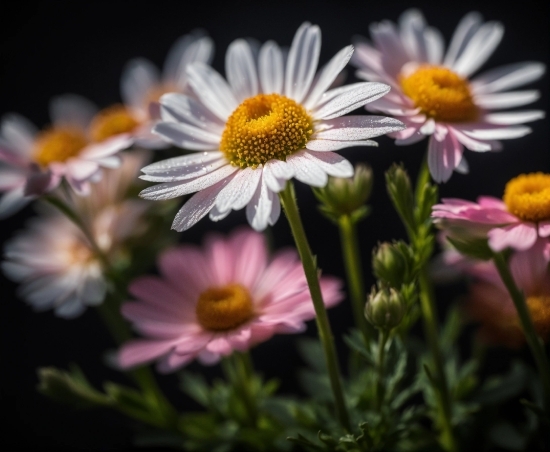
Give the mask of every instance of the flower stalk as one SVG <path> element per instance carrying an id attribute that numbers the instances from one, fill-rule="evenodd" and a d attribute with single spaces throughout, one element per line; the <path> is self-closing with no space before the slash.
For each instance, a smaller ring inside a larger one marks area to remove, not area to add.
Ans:
<path id="1" fill-rule="evenodd" d="M 318 271 L 315 258 L 312 254 L 299 213 L 292 182 L 288 181 L 284 190 L 279 194 L 281 202 L 291 228 L 294 239 L 301 259 L 315 309 L 318 332 L 325 356 L 331 387 L 335 402 L 337 417 L 341 425 L 345 430 L 350 431 L 350 422 L 342 388 L 341 377 L 332 332 L 323 300 L 319 282 Z"/>
<path id="2" fill-rule="evenodd" d="M 507 261 L 502 253 L 494 253 L 493 260 L 495 265 L 503 282 L 505 285 L 512 299 L 518 314 L 525 337 L 536 363 L 542 383 L 545 396 L 545 408 L 550 410 L 550 364 L 544 348 L 543 343 L 537 334 L 522 292 L 517 286 L 510 271 Z"/>
<path id="3" fill-rule="evenodd" d="M 386 345 L 389 338 L 390 333 L 390 329 L 386 328 L 380 328 L 379 331 L 379 341 L 378 345 L 377 366 L 377 376 L 376 401 L 376 411 L 380 413 L 385 395 L 385 378 L 384 374 L 385 366 L 385 355 Z"/>

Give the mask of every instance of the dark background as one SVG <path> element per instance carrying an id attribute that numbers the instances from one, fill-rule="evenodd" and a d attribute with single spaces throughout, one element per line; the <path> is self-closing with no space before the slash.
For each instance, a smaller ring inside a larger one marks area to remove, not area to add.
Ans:
<path id="1" fill-rule="evenodd" d="M 420 2 L 416 4 L 384 1 L 329 1 L 306 3 L 287 1 L 268 2 L 228 1 L 219 5 L 206 1 L 75 1 L 9 2 L 10 10 L 3 9 L 0 21 L 0 114 L 17 111 L 39 126 L 48 124 L 47 102 L 51 96 L 68 92 L 84 95 L 103 107 L 119 100 L 119 77 L 126 60 L 141 55 L 161 65 L 170 46 L 176 38 L 198 27 L 206 29 L 217 45 L 213 67 L 223 73 L 224 54 L 229 42 L 240 37 L 253 37 L 263 42 L 271 38 L 288 47 L 298 26 L 306 19 L 320 25 L 323 35 L 320 64 L 324 64 L 356 34 L 367 35 L 370 22 L 386 19 L 396 21 L 400 13 L 412 5 L 421 8 L 428 22 L 440 29 L 448 43 L 455 26 L 463 15 L 472 10 L 479 10 L 487 20 L 502 20 L 506 30 L 502 43 L 482 70 L 505 64 L 530 60 L 548 62 L 548 12 L 544 2 L 520 1 L 512 8 L 501 2 Z M 102 367 L 102 352 L 114 346 L 92 309 L 73 322 L 59 319 L 49 313 L 36 314 L 15 295 L 16 286 L 0 274 L 0 406 L 4 415 L 0 425 L 0 444 L 4 450 L 119 450 L 131 447 L 132 424 L 111 412 L 97 411 L 77 413 L 53 403 L 36 393 L 36 367 L 52 365 L 63 368 L 76 361 L 97 386 L 107 379 L 121 380 L 119 375 Z M 451 181 L 441 187 L 441 195 L 473 199 L 480 194 L 502 196 L 504 183 L 521 172 L 550 171 L 550 153 L 548 139 L 548 119 L 532 123 L 533 133 L 522 139 L 505 141 L 503 153 L 466 153 L 471 169 L 469 176 L 454 174 Z M 380 148 L 352 148 L 343 152 L 352 162 L 365 161 L 372 165 L 376 181 L 372 199 L 373 215 L 360 225 L 361 250 L 366 262 L 366 287 L 373 283 L 368 264 L 372 247 L 379 241 L 403 237 L 403 230 L 389 203 L 383 184 L 383 172 L 395 161 L 402 161 L 413 175 L 417 172 L 427 141 L 398 149 L 388 138 L 379 138 Z M 316 212 L 316 202 L 308 188 L 297 183 L 299 202 L 312 248 L 318 255 L 320 268 L 326 273 L 344 276 L 336 228 Z M 255 349 L 253 353 L 258 368 L 267 376 L 281 377 L 283 393 L 296 390 L 295 370 L 299 361 L 292 336 L 279 336 Z M 199 242 L 205 233 L 212 230 L 227 231 L 246 220 L 240 211 L 218 224 L 205 220 L 181 236 L 182 241 Z M 0 246 L 34 213 L 30 207 L 0 224 Z M 348 302 L 344 302 L 331 313 L 334 331 L 341 347 L 341 336 L 351 321 Z M 159 376 L 160 383 L 176 406 L 183 409 L 190 403 L 177 390 L 177 377 Z M 272 231 L 276 248 L 293 244 L 286 219 L 282 216 Z M 525 107 L 548 110 L 548 75 L 524 89 L 541 89 L 542 97 L 536 104 Z M 462 289 L 462 285 L 438 291 L 441 311 Z M 348 67 L 348 81 L 354 81 L 353 68 Z M 215 368 L 206 370 L 211 376 L 219 371 Z"/>

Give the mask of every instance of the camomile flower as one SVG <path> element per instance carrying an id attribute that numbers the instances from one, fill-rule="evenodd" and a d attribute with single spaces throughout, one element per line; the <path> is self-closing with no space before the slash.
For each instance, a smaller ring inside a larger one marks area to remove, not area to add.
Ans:
<path id="1" fill-rule="evenodd" d="M 97 110 L 95 106 L 80 96 L 69 94 L 54 98 L 50 104 L 50 114 L 52 125 L 39 131 L 26 119 L 16 114 L 6 115 L 0 123 L 0 188 L 5 194 L 0 202 L 0 217 L 8 216 L 24 206 L 32 197 L 56 188 L 64 177 L 77 194 L 86 195 L 90 190 L 90 181 L 98 181 L 101 177 L 101 168 L 111 168 L 118 167 L 120 162 L 116 154 L 121 150 L 131 145 L 132 139 L 127 134 L 107 136 L 97 140 L 90 131 Z"/>
<path id="2" fill-rule="evenodd" d="M 303 269 L 296 252 L 292 250 L 276 253 L 270 260 L 264 235 L 248 229 L 241 229 L 226 238 L 211 236 L 202 250 L 194 246 L 185 245 L 166 250 L 159 257 L 160 276 L 143 276 L 130 283 L 129 292 L 138 300 L 123 304 L 121 312 L 144 338 L 134 339 L 123 345 L 118 355 L 118 363 L 124 369 L 155 361 L 160 372 L 172 372 L 196 359 L 205 364 L 213 364 L 235 351 L 245 351 L 277 334 L 288 334 L 304 332 L 307 321 L 316 317 Z M 340 282 L 334 278 L 324 276 L 319 279 L 324 302 L 328 308 L 341 301 Z"/>
<path id="3" fill-rule="evenodd" d="M 89 306 L 96 306 L 104 301 L 107 286 L 101 261 L 89 240 L 71 220 L 58 212 L 47 209 L 37 218 L 32 219 L 25 230 L 6 243 L 2 268 L 7 277 L 22 284 L 19 289 L 20 296 L 38 311 L 53 309 L 58 317 L 75 318 Z M 122 251 L 126 240 L 141 234 L 147 228 L 143 216 L 149 206 L 147 201 L 136 199 L 126 199 L 126 194 L 131 182 L 135 180 L 140 167 L 147 161 L 145 153 L 129 153 L 122 156 L 122 168 L 106 170 L 103 179 L 92 186 L 89 197 L 74 199 L 74 208 L 88 228 L 96 244 L 109 262 L 113 262 Z"/>
<path id="4" fill-rule="evenodd" d="M 537 110 L 505 112 L 494 112 L 500 109 L 526 105 L 538 99 L 539 94 L 536 90 L 508 91 L 538 79 L 545 72 L 545 65 L 535 62 L 517 63 L 491 70 L 473 78 L 469 78 L 489 59 L 503 36 L 503 26 L 497 22 L 483 23 L 481 15 L 475 12 L 468 14 L 460 21 L 445 55 L 443 40 L 438 30 L 428 26 L 418 10 L 408 10 L 400 17 L 399 26 L 387 21 L 371 25 L 373 43 L 359 42 L 352 62 L 358 69 L 356 75 L 360 78 L 389 84 L 393 89 L 388 96 L 368 105 L 368 110 L 382 112 L 402 120 L 408 126 L 403 130 L 392 134 L 398 145 L 409 145 L 429 136 L 428 161 L 430 172 L 436 182 L 446 182 L 454 170 L 467 173 L 468 167 L 463 155 L 464 148 L 479 152 L 501 150 L 501 144 L 498 140 L 522 137 L 530 132 L 530 128 L 521 124 L 545 117 L 544 112 Z"/>
<path id="5" fill-rule="evenodd" d="M 460 199 L 443 199 L 442 204 L 434 205 L 432 215 L 435 221 L 451 238 L 455 237 L 465 239 L 479 237 L 488 237 L 489 246 L 495 251 L 501 251 L 509 247 L 518 250 L 527 250 L 535 244 L 538 237 L 546 238 L 550 236 L 550 174 L 539 173 L 521 174 L 506 184 L 503 199 L 484 196 L 479 198 L 477 203 Z"/>
<path id="6" fill-rule="evenodd" d="M 124 105 L 116 107 L 117 111 L 124 112 L 137 124 L 135 142 L 137 146 L 154 149 L 165 147 L 167 143 L 155 135 L 151 134 L 151 128 L 160 117 L 158 101 L 163 94 L 170 92 L 189 93 L 188 79 L 186 70 L 189 65 L 196 62 L 209 63 L 213 56 L 214 45 L 211 39 L 198 31 L 181 37 L 174 43 L 168 54 L 161 74 L 155 65 L 147 59 L 137 58 L 128 62 L 121 77 L 121 93 Z"/>
<path id="7" fill-rule="evenodd" d="M 275 42 L 269 41 L 260 48 L 257 58 L 247 41 L 239 39 L 230 45 L 226 55 L 226 80 L 210 67 L 203 64 L 193 64 L 188 69 L 189 84 L 199 100 L 180 94 L 167 94 L 160 98 L 162 121 L 156 124 L 154 132 L 170 143 L 197 152 L 155 163 L 144 168 L 142 179 L 162 183 L 144 190 L 140 196 L 154 200 L 169 199 L 196 192 L 177 214 L 172 227 L 180 232 L 187 229 L 209 213 L 213 222 L 223 218 L 233 210 L 246 209 L 247 218 L 253 229 L 262 230 L 277 221 L 280 211 L 278 194 L 292 177 L 317 188 L 326 185 L 328 176 L 349 177 L 353 174 L 353 165 L 333 151 L 353 146 L 376 145 L 370 138 L 403 129 L 403 123 L 392 118 L 373 116 L 342 116 L 384 95 L 391 89 L 383 83 L 361 83 L 328 89 L 352 56 L 353 46 L 347 46 L 339 52 L 316 74 L 321 42 L 321 33 L 318 26 L 305 23 L 297 30 L 287 58 Z"/>

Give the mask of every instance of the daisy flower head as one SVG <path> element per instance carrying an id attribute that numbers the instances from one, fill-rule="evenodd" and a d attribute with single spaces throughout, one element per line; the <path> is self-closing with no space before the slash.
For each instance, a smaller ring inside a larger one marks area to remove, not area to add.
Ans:
<path id="1" fill-rule="evenodd" d="M 403 129 L 402 123 L 392 118 L 373 116 L 342 116 L 384 95 L 391 89 L 383 83 L 361 83 L 329 89 L 354 52 L 352 45 L 342 49 L 316 74 L 321 42 L 321 33 L 318 26 L 305 23 L 298 29 L 286 58 L 276 42 L 270 41 L 260 47 L 257 58 L 247 42 L 239 38 L 230 45 L 226 54 L 226 80 L 209 66 L 202 64 L 191 64 L 187 73 L 190 85 L 198 99 L 179 94 L 167 94 L 160 99 L 162 120 L 155 126 L 154 132 L 170 143 L 197 152 L 156 163 L 143 168 L 143 179 L 162 183 L 144 190 L 140 196 L 155 200 L 172 198 L 197 192 L 178 212 L 172 227 L 179 231 L 188 229 L 208 213 L 213 222 L 223 218 L 232 211 L 246 207 L 247 220 L 254 229 L 262 230 L 276 222 L 280 212 L 280 203 L 277 195 L 292 177 L 312 186 L 321 187 L 327 183 L 328 176 L 349 177 L 353 174 L 353 165 L 333 151 L 352 146 L 377 144 L 369 138 Z"/>
<path id="2" fill-rule="evenodd" d="M 172 46 L 167 55 L 162 72 L 151 62 L 144 58 L 137 58 L 128 62 L 121 77 L 121 93 L 124 105 L 117 107 L 118 111 L 126 112 L 131 119 L 137 123 L 135 142 L 137 146 L 154 149 L 166 147 L 167 143 L 157 136 L 152 134 L 151 130 L 156 121 L 160 120 L 159 99 L 163 94 L 173 92 L 193 94 L 190 92 L 186 70 L 190 64 L 197 62 L 209 64 L 213 56 L 214 46 L 212 39 L 198 31 L 179 37 Z"/>
<path id="3" fill-rule="evenodd" d="M 543 63 L 531 62 L 517 63 L 497 68 L 470 79 L 472 75 L 486 62 L 502 39 L 503 27 L 499 22 L 483 22 L 480 14 L 473 12 L 466 15 L 458 25 L 446 53 L 442 37 L 438 30 L 427 25 L 421 13 L 416 10 L 407 10 L 401 17 L 398 25 L 385 21 L 371 25 L 372 43 L 360 42 L 351 62 L 358 68 L 356 75 L 360 78 L 389 84 L 393 88 L 389 95 L 368 105 L 368 110 L 382 112 L 400 119 L 408 126 L 403 130 L 390 135 L 395 138 L 398 145 L 409 145 L 429 136 L 428 161 L 430 172 L 436 182 L 447 182 L 454 170 L 465 173 L 469 169 L 463 155 L 464 148 L 479 152 L 501 150 L 501 144 L 498 140 L 522 137 L 530 132 L 530 128 L 521 124 L 545 117 L 543 112 L 538 110 L 505 112 L 494 112 L 500 109 L 526 105 L 538 99 L 539 94 L 536 90 L 508 91 L 538 79 L 546 71 Z"/>
<path id="4" fill-rule="evenodd" d="M 34 197 L 57 187 L 63 178 L 79 195 L 87 195 L 90 190 L 90 182 L 101 179 L 101 168 L 116 168 L 120 162 L 116 154 L 121 150 L 131 145 L 132 140 L 127 134 L 115 135 L 96 140 L 90 130 L 93 125 L 97 109 L 91 102 L 77 95 L 68 94 L 51 99 L 50 108 L 51 126 L 40 131 L 26 119 L 16 114 L 5 115 L 0 124 L 0 188 L 5 194 L 0 202 L 0 216 L 5 217 L 21 208 Z"/>
<path id="5" fill-rule="evenodd" d="M 19 295 L 38 311 L 53 309 L 58 317 L 69 318 L 77 317 L 89 306 L 96 306 L 104 301 L 107 285 L 104 275 L 101 261 L 89 240 L 71 220 L 56 211 L 47 210 L 30 222 L 27 228 L 6 244 L 2 269 L 9 278 L 21 284 Z M 125 199 L 125 193 L 146 160 L 146 154 L 136 152 L 122 155 L 122 168 L 106 170 L 103 179 L 92 186 L 88 197 L 78 197 L 73 200 L 74 208 L 88 228 L 96 244 L 109 262 L 113 263 L 124 250 L 125 241 L 144 232 L 146 225 L 142 219 L 150 203 L 137 199 Z"/>
<path id="6" fill-rule="evenodd" d="M 495 251 L 501 251 L 509 247 L 518 250 L 526 250 L 532 247 L 536 242 L 538 237 L 546 238 L 550 237 L 550 174 L 540 173 L 521 174 L 509 181 L 505 188 L 503 199 L 488 197 L 481 197 L 475 202 L 458 199 L 443 199 L 442 204 L 434 205 L 432 215 L 437 224 L 448 233 L 450 237 L 466 238 L 479 237 L 488 237 L 489 246 Z"/>
<path id="7" fill-rule="evenodd" d="M 525 343 L 525 339 L 517 312 L 510 296 L 498 273 L 496 267 L 492 264 L 484 266 L 482 272 L 480 267 L 473 264 L 472 268 L 465 271 L 477 281 L 471 285 L 465 308 L 466 312 L 471 319 L 480 323 L 480 334 L 485 341 L 495 344 L 500 344 L 513 348 L 521 347 Z M 535 245 L 528 250 L 514 253 L 510 259 L 510 269 L 517 286 L 525 294 L 525 300 L 537 334 L 546 341 L 550 336 L 550 257 L 543 251 L 549 244 L 548 239 L 538 239 Z"/>
<path id="8" fill-rule="evenodd" d="M 121 368 L 128 368 L 156 361 L 159 372 L 171 372 L 195 359 L 204 364 L 213 364 L 234 351 L 245 351 L 277 334 L 299 333 L 306 329 L 305 321 L 316 317 L 302 266 L 294 250 L 280 251 L 269 260 L 266 242 L 262 234 L 248 229 L 240 229 L 226 238 L 211 236 L 202 250 L 194 246 L 185 245 L 170 249 L 161 254 L 158 261 L 160 276 L 147 276 L 136 279 L 129 287 L 129 291 L 138 300 L 122 305 L 122 313 L 145 338 L 132 340 L 121 347 L 118 358 Z M 333 306 L 341 300 L 340 281 L 334 278 L 322 276 L 320 283 L 326 306 Z"/>

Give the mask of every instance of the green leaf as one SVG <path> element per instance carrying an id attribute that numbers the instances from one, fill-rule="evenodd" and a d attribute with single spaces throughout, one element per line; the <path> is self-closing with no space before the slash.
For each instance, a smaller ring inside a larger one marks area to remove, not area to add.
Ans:
<path id="1" fill-rule="evenodd" d="M 209 391 L 210 391 L 205 379 L 200 375 L 187 372 L 180 372 L 180 389 L 201 405 L 205 407 L 208 407 L 210 403 Z"/>
<path id="2" fill-rule="evenodd" d="M 525 446 L 527 445 L 527 438 L 521 435 L 521 434 L 514 425 L 506 422 L 501 422 L 495 426 L 490 430 L 489 437 L 494 444 L 506 450 L 525 450 Z"/>
<path id="3" fill-rule="evenodd" d="M 489 248 L 487 238 L 476 238 L 460 239 L 456 237 L 451 237 L 447 236 L 447 239 L 451 244 L 460 254 L 476 259 L 485 261 L 492 259 L 494 255 L 493 251 Z"/>
<path id="4" fill-rule="evenodd" d="M 301 356 L 309 367 L 316 371 L 320 373 L 326 374 L 327 372 L 326 364 L 323 351 L 319 340 L 306 338 L 298 341 L 298 350 Z"/>
<path id="5" fill-rule="evenodd" d="M 515 360 L 510 370 L 506 375 L 493 377 L 487 380 L 479 392 L 474 398 L 476 402 L 482 405 L 493 404 L 499 404 L 520 394 L 525 387 L 527 380 L 527 372 L 523 364 Z"/>

